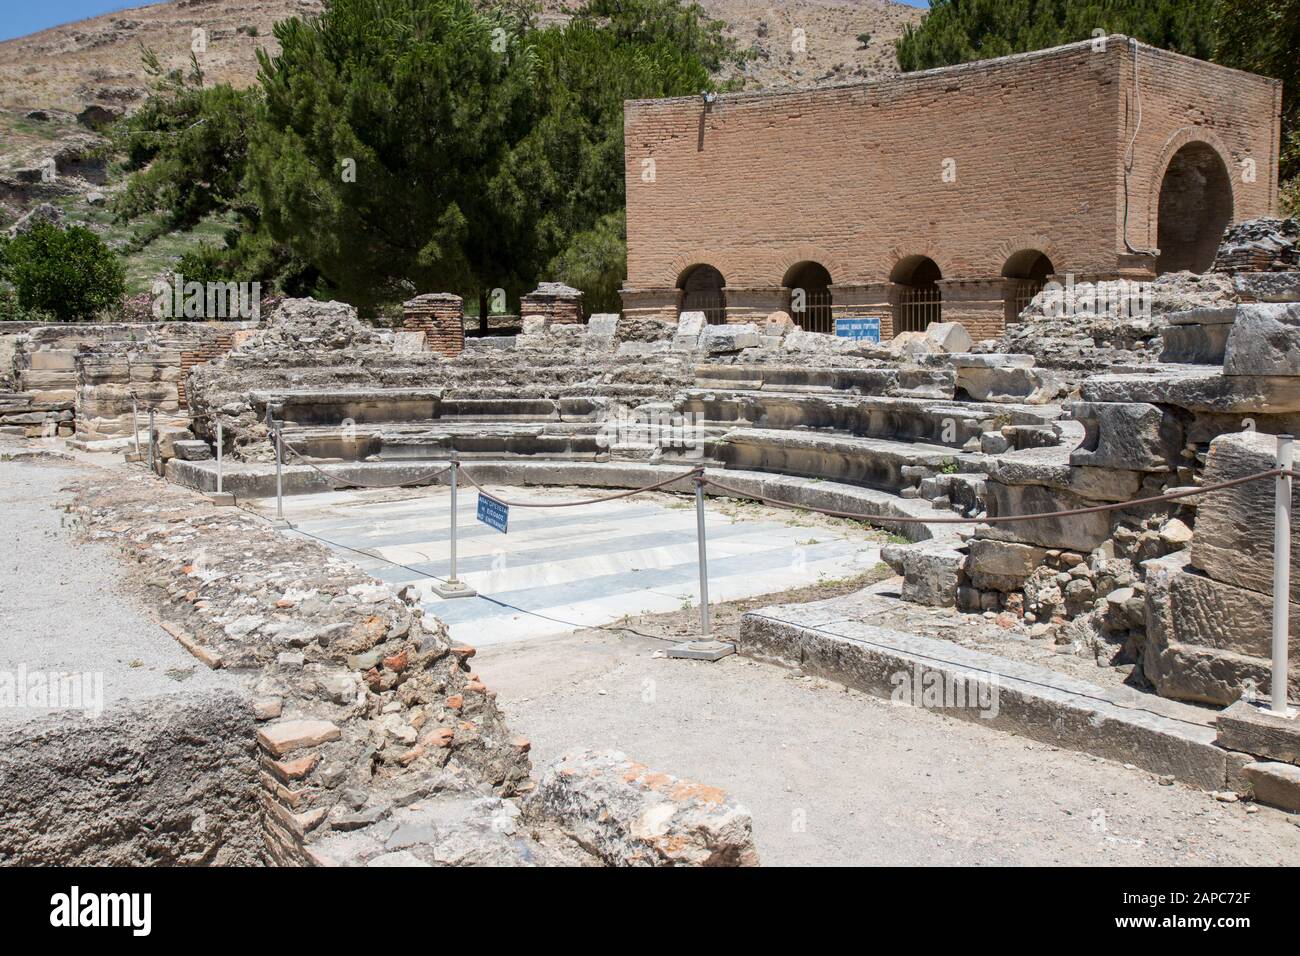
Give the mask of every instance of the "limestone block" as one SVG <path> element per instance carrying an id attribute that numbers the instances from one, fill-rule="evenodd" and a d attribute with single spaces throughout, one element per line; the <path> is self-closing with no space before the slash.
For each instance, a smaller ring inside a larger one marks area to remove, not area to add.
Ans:
<path id="1" fill-rule="evenodd" d="M 1159 361 L 1172 363 L 1221 365 L 1224 360 L 1227 341 L 1232 326 L 1220 324 L 1186 324 L 1170 326 L 1162 335 L 1163 346 Z"/>
<path id="2" fill-rule="evenodd" d="M 768 336 L 781 337 L 795 330 L 798 327 L 788 312 L 778 310 L 768 314 L 763 324 L 763 334 Z"/>
<path id="3" fill-rule="evenodd" d="M 395 352 L 403 354 L 420 353 L 426 351 L 426 333 L 422 331 L 399 331 L 394 334 L 393 346 Z"/>
<path id="4" fill-rule="evenodd" d="M 736 351 L 746 348 L 756 347 L 761 344 L 761 337 L 756 325 L 751 322 L 741 324 L 709 325 L 705 327 L 700 337 L 701 346 L 709 352 L 715 354 Z"/>
<path id="5" fill-rule="evenodd" d="M 28 354 L 29 368 L 33 370 L 44 371 L 75 371 L 75 362 L 76 354 L 75 350 L 61 349 L 41 349 Z"/>
<path id="6" fill-rule="evenodd" d="M 548 769 L 524 806 L 527 818 L 555 824 L 585 848 L 611 866 L 758 866 L 750 813 L 722 790 L 654 771 L 616 751 L 570 751 Z"/>
<path id="7" fill-rule="evenodd" d="M 617 334 L 619 319 L 618 313 L 598 313 L 590 316 L 586 326 L 586 337 L 588 344 L 608 347 L 612 346 Z"/>
<path id="8" fill-rule="evenodd" d="M 1264 702 L 1254 703 L 1242 699 L 1221 713 L 1216 717 L 1217 743 L 1227 748 L 1290 764 L 1300 764 L 1300 719 L 1273 714 Z"/>
<path id="9" fill-rule="evenodd" d="M 47 370 L 29 369 L 21 372 L 21 383 L 24 390 L 57 389 L 76 387 L 77 383 L 77 378 L 75 370 Z"/>
<path id="10" fill-rule="evenodd" d="M 1033 404 L 1045 404 L 1056 398 L 1059 388 L 1054 377 L 1037 369 L 1020 365 L 1000 367 L 969 365 L 957 367 L 956 386 L 975 401 Z"/>
<path id="11" fill-rule="evenodd" d="M 1164 314 L 1163 318 L 1172 325 L 1221 325 L 1230 327 L 1235 321 L 1237 313 L 1235 305 L 1225 307 L 1198 307 Z"/>
<path id="12" fill-rule="evenodd" d="M 1300 812 L 1300 767 L 1285 763 L 1271 762 L 1253 762 L 1243 767 L 1242 772 L 1249 784 L 1254 798 L 1257 802 L 1280 808 L 1295 813 Z"/>
<path id="13" fill-rule="evenodd" d="M 939 539 L 916 544 L 886 546 L 882 551 L 881 558 L 905 578 L 901 596 L 905 600 L 929 606 L 952 607 L 956 605 L 957 593 L 967 556 L 957 549 L 960 543 L 954 540 Z"/>
<path id="14" fill-rule="evenodd" d="M 967 572 L 1024 578 L 1047 562 L 1047 549 L 1013 542 L 1007 542 L 978 537 L 967 542 L 968 553 Z"/>
<path id="15" fill-rule="evenodd" d="M 72 388 L 66 389 L 56 389 L 38 390 L 32 393 L 32 403 L 39 405 L 51 405 L 72 402 L 76 400 L 76 390 Z"/>
<path id="16" fill-rule="evenodd" d="M 211 449 L 206 441 L 189 439 L 176 439 L 171 442 L 171 447 L 175 457 L 184 461 L 203 461 L 210 460 L 214 457 Z"/>
<path id="17" fill-rule="evenodd" d="M 1227 340 L 1224 359 L 1224 375 L 1283 376 L 1300 376 L 1300 303 L 1254 303 L 1239 305 L 1236 319 Z"/>
<path id="18" fill-rule="evenodd" d="M 1215 579 L 1265 594 L 1272 594 L 1273 553 L 1274 480 L 1261 480 L 1210 493 L 1200 498 L 1191 554 L 1192 565 Z M 1276 437 L 1252 431 L 1220 435 L 1211 442 L 1203 477 L 1205 484 L 1215 484 L 1272 468 L 1275 462 Z M 1293 510 L 1292 545 L 1291 600 L 1300 603 L 1300 535 Z"/>
<path id="19" fill-rule="evenodd" d="M 1037 364 L 1034 355 L 1019 353 L 972 353 L 964 352 L 950 355 L 948 360 L 954 368 L 981 368 L 985 369 L 996 368 L 1032 368 Z"/>
<path id="20" fill-rule="evenodd" d="M 705 314 L 701 311 L 687 311 L 680 314 L 675 334 L 672 340 L 671 350 L 679 352 L 690 352 L 699 347 L 701 334 L 707 326 Z"/>
<path id="21" fill-rule="evenodd" d="M 1089 552 L 1110 536 L 1111 516 L 1105 512 L 993 524 L 981 532 L 981 537 L 1036 545 L 1043 547 Z M 986 483 L 989 516 L 1038 514 L 1086 507 L 1097 503 L 1064 490 L 1037 485 L 1009 485 L 991 479 Z"/>
<path id="22" fill-rule="evenodd" d="M 938 345 L 942 351 L 950 353 L 967 353 L 974 343 L 971 337 L 963 325 L 953 322 L 932 322 L 926 328 L 924 336 Z"/>
<path id="23" fill-rule="evenodd" d="M 1070 407 L 1073 418 L 1084 425 L 1085 433 L 1083 442 L 1070 456 L 1071 465 L 1155 472 L 1168 471 L 1177 464 L 1183 444 L 1182 430 L 1176 419 L 1166 414 L 1157 406 L 1143 403 L 1074 402 Z"/>
<path id="24" fill-rule="evenodd" d="M 522 334 L 528 336 L 539 335 L 544 332 L 548 324 L 548 319 L 546 315 L 523 315 L 522 322 Z"/>

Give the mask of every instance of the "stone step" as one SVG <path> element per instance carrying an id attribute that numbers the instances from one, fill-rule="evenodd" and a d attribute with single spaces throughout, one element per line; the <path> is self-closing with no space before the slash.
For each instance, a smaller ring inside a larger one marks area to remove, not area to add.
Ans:
<path id="1" fill-rule="evenodd" d="M 1242 768 L 1242 776 L 1248 784 L 1256 801 L 1294 813 L 1300 813 L 1300 767 L 1288 763 L 1270 762 L 1253 762 Z"/>
<path id="2" fill-rule="evenodd" d="M 868 623 L 879 617 L 881 593 L 891 586 L 885 583 L 857 594 L 808 604 L 766 607 L 745 614 L 736 647 L 741 654 L 800 668 L 806 674 L 822 677 L 877 696 L 895 699 L 900 687 L 935 686 L 964 689 L 963 701 L 945 698 L 936 713 L 1029 737 L 1044 743 L 1134 765 L 1213 792 L 1228 788 L 1231 756 L 1215 743 L 1215 732 L 1204 710 L 1124 688 L 1108 689 L 1074 679 L 1050 669 L 969 649 L 950 642 L 892 630 Z"/>

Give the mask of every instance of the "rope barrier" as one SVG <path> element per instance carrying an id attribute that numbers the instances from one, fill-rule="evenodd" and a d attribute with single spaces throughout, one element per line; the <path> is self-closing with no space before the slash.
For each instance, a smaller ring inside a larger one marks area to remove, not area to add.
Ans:
<path id="1" fill-rule="evenodd" d="M 508 500 L 495 494 L 480 484 L 461 467 L 460 472 L 468 482 L 481 492 L 494 500 L 511 507 L 530 508 L 555 508 L 568 507 L 612 501 L 656 490 L 693 476 L 699 478 L 703 476 L 703 468 L 699 467 L 650 485 L 609 495 L 577 500 L 558 502 L 521 502 Z"/>
<path id="2" fill-rule="evenodd" d="M 1044 512 L 1022 515 L 986 516 L 977 518 L 955 517 L 930 517 L 898 516 L 841 512 L 808 505 L 794 504 L 736 488 L 705 476 L 698 480 L 735 496 L 754 500 L 774 506 L 799 509 L 834 517 L 870 523 L 886 522 L 920 524 L 990 524 L 1069 517 L 1120 510 L 1181 499 L 1223 490 L 1261 479 L 1283 476 L 1292 477 L 1294 473 L 1285 469 L 1275 468 L 1266 471 L 1214 484 L 1181 490 L 1147 498 L 1052 512 Z"/>

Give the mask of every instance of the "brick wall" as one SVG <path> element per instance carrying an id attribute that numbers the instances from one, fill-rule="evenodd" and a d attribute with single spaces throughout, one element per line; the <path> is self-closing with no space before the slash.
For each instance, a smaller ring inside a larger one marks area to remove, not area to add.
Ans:
<path id="1" fill-rule="evenodd" d="M 461 297 L 450 293 L 428 293 L 416 297 L 404 303 L 403 330 L 410 332 L 424 332 L 426 350 L 452 357 L 459 355 L 464 349 L 464 320 L 463 301 Z"/>
<path id="2" fill-rule="evenodd" d="M 723 272 L 728 294 L 728 320 L 745 320 L 778 300 L 783 276 L 798 261 L 817 261 L 830 272 L 833 287 L 867 290 L 849 299 L 856 315 L 888 312 L 890 272 L 907 256 L 928 255 L 942 270 L 944 297 L 981 336 L 1002 328 L 1001 293 L 988 294 L 1013 252 L 1034 248 L 1050 257 L 1055 273 L 1108 277 L 1152 270 L 1154 258 L 1129 255 L 1123 241 L 1124 155 L 1136 124 L 1132 53 L 1126 38 L 1109 37 L 1101 50 L 1092 42 L 862 84 L 804 91 L 721 95 L 707 108 L 698 97 L 625 103 L 625 162 L 628 217 L 628 269 L 624 309 L 638 314 L 671 310 L 678 278 L 692 264 L 709 263 Z M 1226 153 L 1258 156 L 1258 183 L 1236 184 L 1235 220 L 1269 212 L 1276 194 L 1278 84 L 1268 80 L 1140 46 L 1138 76 L 1142 117 L 1129 184 L 1129 242 L 1155 242 L 1155 210 L 1170 137 L 1207 130 Z"/>
<path id="3" fill-rule="evenodd" d="M 541 283 L 537 289 L 530 293 L 521 297 L 521 318 L 536 315 L 547 317 L 547 325 L 564 324 L 582 324 L 584 319 L 581 291 L 560 283 Z"/>

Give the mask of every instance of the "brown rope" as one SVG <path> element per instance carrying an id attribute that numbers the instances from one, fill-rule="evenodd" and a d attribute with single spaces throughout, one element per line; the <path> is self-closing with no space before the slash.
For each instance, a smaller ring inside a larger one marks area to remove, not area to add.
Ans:
<path id="1" fill-rule="evenodd" d="M 739 497 L 753 499 L 767 504 L 789 508 L 796 508 L 829 516 L 871 523 L 887 522 L 921 524 L 990 524 L 1067 517 L 1125 509 L 1186 498 L 1226 489 L 1261 479 L 1280 476 L 1292 477 L 1294 473 L 1285 469 L 1275 468 L 1267 471 L 1206 486 L 1182 490 L 1148 498 L 1068 510 L 1024 515 L 989 516 L 978 518 L 952 517 L 923 518 L 919 517 L 859 514 L 793 504 L 735 488 L 708 477 L 696 479 Z"/>
<path id="2" fill-rule="evenodd" d="M 460 472 L 471 485 L 490 498 L 508 506 L 524 508 L 553 508 L 568 507 L 616 500 L 659 489 L 692 476 L 699 477 L 703 475 L 703 467 L 698 467 L 684 473 L 676 475 L 654 484 L 610 495 L 577 500 L 558 502 L 517 502 L 500 497 L 478 483 L 461 466 Z"/>

